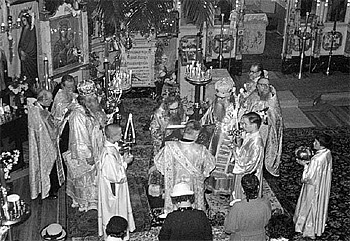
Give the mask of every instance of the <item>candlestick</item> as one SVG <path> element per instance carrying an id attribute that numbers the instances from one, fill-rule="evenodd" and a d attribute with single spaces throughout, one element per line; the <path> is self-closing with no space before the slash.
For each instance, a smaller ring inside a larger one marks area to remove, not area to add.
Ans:
<path id="1" fill-rule="evenodd" d="M 110 77 L 109 74 L 109 62 L 107 58 L 105 58 L 104 63 L 105 78 L 104 79 L 104 86 L 106 98 L 108 98 L 108 90 Z"/>
<path id="2" fill-rule="evenodd" d="M 128 136 L 128 131 L 130 123 L 130 113 L 129 116 L 125 130 L 124 136 L 124 140 L 126 141 Z"/>
<path id="3" fill-rule="evenodd" d="M 49 74 L 48 63 L 48 59 L 45 55 L 44 60 L 44 75 L 45 87 L 48 91 L 49 89 L 49 85 L 48 80 Z"/>

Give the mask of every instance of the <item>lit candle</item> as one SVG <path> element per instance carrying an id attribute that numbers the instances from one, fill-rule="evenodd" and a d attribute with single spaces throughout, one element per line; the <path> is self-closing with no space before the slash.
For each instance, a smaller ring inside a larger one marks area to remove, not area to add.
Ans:
<path id="1" fill-rule="evenodd" d="M 4 33 L 6 28 L 6 27 L 5 23 L 1 23 L 1 32 Z"/>
<path id="2" fill-rule="evenodd" d="M 18 29 L 21 25 L 21 19 L 19 18 L 17 18 L 16 22 Z"/>

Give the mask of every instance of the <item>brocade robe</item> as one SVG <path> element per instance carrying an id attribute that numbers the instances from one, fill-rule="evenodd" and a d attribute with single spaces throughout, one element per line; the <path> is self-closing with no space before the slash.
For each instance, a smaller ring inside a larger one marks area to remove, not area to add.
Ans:
<path id="1" fill-rule="evenodd" d="M 118 151 L 116 145 L 106 140 L 99 160 L 98 169 L 98 174 L 99 178 L 98 185 L 99 188 L 98 219 L 99 236 L 103 235 L 106 239 L 106 232 L 105 234 L 106 226 L 112 216 L 120 216 L 126 219 L 129 225 L 128 231 L 135 231 L 135 226 L 130 199 L 129 191 L 126 173 L 127 164 Z M 112 191 L 111 183 L 115 183 L 115 196 Z"/>
<path id="2" fill-rule="evenodd" d="M 151 118 L 150 129 L 151 135 L 153 142 L 154 155 L 156 155 L 159 151 L 164 145 L 164 142 L 170 140 L 179 140 L 182 136 L 182 135 L 179 130 L 179 129 L 172 130 L 167 128 L 168 125 L 178 125 L 182 123 L 178 122 L 180 123 L 171 123 L 169 120 L 169 115 L 168 117 L 164 108 L 164 104 L 160 104 L 162 105 L 155 111 Z M 181 121 L 185 121 L 185 117 L 184 115 Z"/>
<path id="3" fill-rule="evenodd" d="M 192 142 L 178 141 L 167 141 L 165 145 L 155 157 L 154 160 L 155 165 L 158 171 L 164 175 L 165 195 L 165 202 L 164 207 L 165 213 L 170 213 L 174 208 L 173 203 L 172 205 L 170 194 L 175 184 L 182 182 L 187 182 L 190 186 L 195 196 L 194 208 L 201 210 L 205 210 L 204 193 L 204 182 L 207 177 L 209 177 L 210 173 L 215 167 L 215 161 L 214 157 L 203 145 Z"/>
<path id="4" fill-rule="evenodd" d="M 232 173 L 233 163 L 230 162 L 231 158 L 231 150 L 228 145 L 232 142 L 229 137 L 229 132 L 235 129 L 237 124 L 237 111 L 234 107 L 234 104 L 230 102 L 225 109 L 225 114 L 221 121 L 215 115 L 214 105 L 211 105 L 202 118 L 201 121 L 203 125 L 208 124 L 215 124 L 215 128 L 212 136 L 210 140 L 209 149 L 211 153 L 215 156 L 215 168 L 207 182 L 208 188 L 216 194 L 231 194 L 234 177 Z"/>
<path id="5" fill-rule="evenodd" d="M 36 199 L 40 192 L 42 199 L 48 197 L 50 188 L 50 173 L 55 162 L 59 159 L 58 150 L 58 146 L 56 140 L 56 132 L 52 116 L 50 112 L 42 107 L 37 101 L 33 106 L 28 106 L 28 125 L 29 147 L 29 177 L 31 196 L 32 199 Z M 57 172 L 64 175 L 63 168 Z"/>
<path id="6" fill-rule="evenodd" d="M 62 122 L 65 114 L 68 110 L 69 105 L 71 104 L 73 100 L 73 96 L 65 91 L 61 89 L 59 89 L 54 99 L 52 107 L 52 114 L 57 122 Z"/>
<path id="7" fill-rule="evenodd" d="M 263 141 L 258 131 L 253 133 L 248 134 L 244 137 L 243 142 L 241 146 L 235 150 L 238 158 L 234 160 L 235 164 L 232 173 L 235 174 L 235 177 L 233 189 L 236 199 L 243 199 L 244 197 L 241 184 L 241 180 L 244 175 L 256 171 L 256 175 L 260 182 L 259 193 L 259 197 L 263 196 L 262 195 L 262 172 L 264 153 L 264 148 Z"/>
<path id="8" fill-rule="evenodd" d="M 265 162 L 265 166 L 268 172 L 275 176 L 279 176 L 279 167 L 281 160 L 282 148 L 283 126 L 283 121 L 282 114 L 279 102 L 276 91 L 274 87 L 270 86 L 271 90 L 269 97 L 266 101 L 260 99 L 257 91 L 253 92 L 246 100 L 246 109 L 245 113 L 251 112 L 255 112 L 261 115 L 263 122 L 259 130 L 262 138 L 263 138 L 265 148 L 264 153 L 265 157 L 264 162 Z M 269 108 L 265 111 L 263 110 Z"/>
<path id="9" fill-rule="evenodd" d="M 76 102 L 72 107 L 72 111 L 69 117 L 69 146 L 68 151 L 63 154 L 67 165 L 67 193 L 73 200 L 73 206 L 78 207 L 80 211 L 87 211 L 91 209 L 97 209 L 98 193 L 96 182 L 96 169 L 95 164 L 99 156 L 99 152 L 102 148 L 104 142 L 103 137 L 102 126 L 91 116 L 87 115 L 84 108 Z M 88 163 L 88 159 L 93 159 L 92 163 Z"/>
<path id="10" fill-rule="evenodd" d="M 321 236 L 324 231 L 328 213 L 328 207 L 331 187 L 332 165 L 332 156 L 330 150 L 326 149 L 322 149 L 317 151 L 315 155 L 311 159 L 310 163 L 304 166 L 304 170 L 302 176 L 302 183 L 303 183 L 300 195 L 297 204 L 294 216 L 295 230 L 297 232 L 302 232 L 304 237 L 308 237 Z"/>

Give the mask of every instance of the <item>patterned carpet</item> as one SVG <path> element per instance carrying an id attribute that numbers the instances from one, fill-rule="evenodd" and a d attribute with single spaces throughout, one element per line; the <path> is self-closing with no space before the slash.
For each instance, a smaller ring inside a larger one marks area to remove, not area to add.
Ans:
<path id="1" fill-rule="evenodd" d="M 350 157 L 349 152 L 350 128 L 344 128 L 303 129 L 286 129 L 284 134 L 282 164 L 281 165 L 281 176 L 276 178 L 264 173 L 264 177 L 284 209 L 288 214 L 293 215 L 295 207 L 301 187 L 300 179 L 302 171 L 302 167 L 294 162 L 292 158 L 295 149 L 301 145 L 312 145 L 314 131 L 328 131 L 334 137 L 334 147 L 332 148 L 333 160 L 333 171 L 332 186 L 329 210 L 329 216 L 325 233 L 318 240 L 333 240 L 350 241 L 350 212 L 349 208 L 350 203 L 350 199 L 349 195 L 350 191 Z M 136 219 L 138 231 L 131 234 L 131 240 L 157 240 L 157 236 L 160 228 L 156 227 L 150 228 L 149 206 L 145 192 L 145 186 L 147 183 L 147 174 L 149 162 L 153 154 L 148 130 L 150 115 L 155 106 L 155 102 L 149 98 L 133 98 L 124 100 L 125 113 L 132 112 L 133 114 L 137 137 L 137 143 L 133 149 L 135 160 L 128 170 L 129 184 L 132 199 L 134 215 Z M 91 211 L 84 214 L 84 216 L 76 210 L 70 208 L 68 214 L 68 232 L 70 237 L 77 237 L 72 240 L 98 240 L 97 235 L 97 214 Z M 228 240 L 228 236 L 224 233 L 222 225 L 223 219 L 227 209 L 227 201 L 223 198 L 213 198 L 214 211 L 210 216 L 214 225 L 213 230 L 214 236 L 214 240 Z M 296 241 L 306 240 L 297 235 L 292 239 Z M 136 108 L 141 105 L 144 108 Z"/>
<path id="2" fill-rule="evenodd" d="M 303 169 L 301 165 L 296 164 L 292 157 L 295 149 L 302 145 L 306 145 L 311 146 L 313 139 L 313 134 L 317 131 L 325 131 L 332 135 L 334 140 L 334 144 L 332 149 L 333 165 L 332 182 L 327 224 L 324 234 L 316 240 L 350 240 L 350 211 L 349 207 L 350 201 L 350 156 L 349 152 L 350 142 L 350 127 L 341 127 L 339 128 L 321 128 L 299 129 L 287 129 L 284 133 L 282 162 L 280 168 L 281 177 L 275 178 L 264 174 L 271 187 L 284 209 L 291 215 L 293 215 L 302 185 L 300 181 Z M 293 240 L 308 240 L 296 235 Z"/>

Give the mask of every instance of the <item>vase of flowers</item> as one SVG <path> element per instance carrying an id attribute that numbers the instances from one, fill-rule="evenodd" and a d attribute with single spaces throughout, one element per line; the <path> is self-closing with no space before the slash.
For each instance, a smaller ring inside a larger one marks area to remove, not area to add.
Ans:
<path id="1" fill-rule="evenodd" d="M 26 103 L 27 94 L 29 87 L 25 77 L 21 78 L 15 77 L 12 82 L 8 87 L 9 91 L 10 89 L 10 95 L 11 93 L 14 97 L 14 103 L 17 108 L 18 115 L 19 114 L 20 114 L 26 110 L 24 110 Z"/>
<path id="2" fill-rule="evenodd" d="M 13 166 L 17 164 L 19 159 L 20 151 L 18 150 L 14 150 L 12 151 L 2 152 L 0 158 L 0 165 L 3 170 L 5 180 L 10 179 L 10 171 L 12 170 Z"/>

